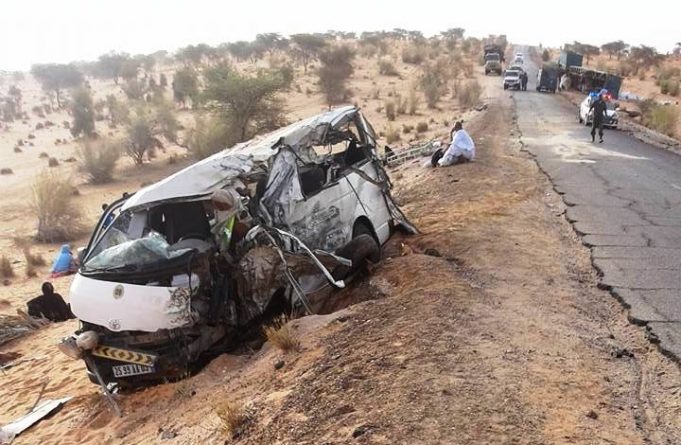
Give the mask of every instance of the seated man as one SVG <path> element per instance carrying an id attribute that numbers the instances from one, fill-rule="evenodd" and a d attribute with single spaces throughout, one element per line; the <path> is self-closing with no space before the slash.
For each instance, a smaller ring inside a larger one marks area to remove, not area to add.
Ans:
<path id="1" fill-rule="evenodd" d="M 452 131 L 452 141 L 448 149 L 443 153 L 438 154 L 438 152 L 434 153 L 432 160 L 433 166 L 447 166 L 467 162 L 473 160 L 475 156 L 475 145 L 468 133 L 462 128 L 462 121 L 457 121 Z"/>
<path id="2" fill-rule="evenodd" d="M 33 317 L 40 318 L 45 318 L 55 322 L 60 322 L 75 318 L 71 311 L 69 306 L 65 302 L 60 294 L 54 292 L 52 284 L 48 282 L 44 282 L 42 286 L 42 294 L 27 303 L 28 310 L 28 314 Z"/>

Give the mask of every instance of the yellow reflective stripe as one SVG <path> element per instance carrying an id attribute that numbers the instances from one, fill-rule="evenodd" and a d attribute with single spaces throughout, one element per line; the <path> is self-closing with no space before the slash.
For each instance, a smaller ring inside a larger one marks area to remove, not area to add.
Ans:
<path id="1" fill-rule="evenodd" d="M 124 362 L 132 363 L 147 366 L 153 366 L 157 357 L 153 355 L 127 350 L 106 346 L 98 346 L 92 350 L 92 355 Z"/>

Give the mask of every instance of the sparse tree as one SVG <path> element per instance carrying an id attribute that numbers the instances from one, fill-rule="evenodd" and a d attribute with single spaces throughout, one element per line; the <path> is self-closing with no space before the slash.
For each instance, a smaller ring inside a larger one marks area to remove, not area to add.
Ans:
<path id="1" fill-rule="evenodd" d="M 155 100 L 155 118 L 158 129 L 158 133 L 164 137 L 167 141 L 175 143 L 177 142 L 177 135 L 180 125 L 174 113 L 172 103 L 168 103 L 168 101 L 162 98 Z"/>
<path id="2" fill-rule="evenodd" d="M 95 132 L 95 113 L 92 96 L 87 88 L 81 87 L 74 90 L 71 95 L 72 100 L 69 105 L 70 110 L 73 117 L 73 122 L 70 128 L 70 133 L 75 137 L 82 136 L 93 136 Z"/>
<path id="3" fill-rule="evenodd" d="M 253 48 L 250 42 L 244 41 L 238 41 L 227 44 L 226 49 L 229 54 L 233 57 L 239 61 L 242 61 L 250 58 L 253 51 Z"/>
<path id="4" fill-rule="evenodd" d="M 141 62 L 137 59 L 132 59 L 128 58 L 121 64 L 119 75 L 124 79 L 129 81 L 130 80 L 136 79 L 139 73 Z"/>
<path id="5" fill-rule="evenodd" d="M 622 52 L 627 46 L 621 39 L 616 41 L 610 42 L 602 45 L 601 48 L 602 51 L 608 54 L 610 60 L 614 54 L 616 55 L 618 60 L 620 59 Z"/>
<path id="6" fill-rule="evenodd" d="M 203 95 L 209 108 L 217 111 L 233 122 L 238 132 L 239 141 L 246 140 L 251 135 L 260 131 L 278 127 L 282 124 L 283 104 L 275 95 L 284 88 L 284 81 L 279 73 L 260 71 L 257 75 L 252 77 L 238 73 L 225 63 L 206 70 L 204 74 L 206 85 Z"/>
<path id="7" fill-rule="evenodd" d="M 312 60 L 316 59 L 318 55 L 326 45 L 327 43 L 325 39 L 317 35 L 311 34 L 295 34 L 291 36 L 291 40 L 296 46 L 294 54 L 301 62 L 304 68 L 304 72 L 307 73 L 307 67 Z"/>
<path id="8" fill-rule="evenodd" d="M 130 55 L 124 53 L 109 52 L 111 53 L 104 54 L 99 57 L 97 64 L 97 72 L 99 77 L 113 79 L 115 84 L 118 85 L 119 77 L 121 77 L 121 72 L 125 63 L 130 59 Z"/>
<path id="9" fill-rule="evenodd" d="M 68 88 L 74 88 L 83 84 L 83 74 L 72 64 L 67 65 L 63 64 L 38 64 L 32 66 L 31 73 L 41 84 L 45 91 L 50 91 L 55 92 L 58 108 L 62 108 L 61 99 L 61 90 Z"/>
<path id="10" fill-rule="evenodd" d="M 161 73 L 159 79 L 159 85 L 161 89 L 165 89 L 166 88 L 168 84 L 167 77 L 165 73 Z"/>
<path id="11" fill-rule="evenodd" d="M 193 107 L 197 100 L 199 91 L 198 82 L 198 74 L 191 68 L 187 67 L 176 71 L 172 85 L 174 100 L 182 105 L 183 108 L 186 108 L 187 99 L 191 100 Z"/>
<path id="12" fill-rule="evenodd" d="M 270 57 L 275 52 L 279 50 L 285 50 L 289 43 L 288 39 L 284 38 L 278 33 L 265 33 L 256 35 L 256 42 L 270 54 Z"/>
<path id="13" fill-rule="evenodd" d="M 115 127 L 119 125 L 126 124 L 129 122 L 129 117 L 130 111 L 128 107 L 125 103 L 120 101 L 113 95 L 106 95 L 106 104 L 108 111 L 109 122 L 111 127 Z"/>
<path id="14" fill-rule="evenodd" d="M 662 60 L 664 59 L 664 55 L 658 54 L 655 48 L 643 45 L 631 48 L 630 57 L 636 64 L 638 68 L 648 68 L 659 65 Z"/>
<path id="15" fill-rule="evenodd" d="M 127 129 L 126 136 L 126 153 L 132 158 L 136 165 L 142 165 L 146 153 L 161 144 L 155 136 L 155 132 L 154 123 L 151 116 L 145 108 L 139 107 L 136 111 Z"/>
<path id="16" fill-rule="evenodd" d="M 344 101 L 348 95 L 348 90 L 346 86 L 347 81 L 353 72 L 352 60 L 355 56 L 355 52 L 349 46 L 340 46 L 325 50 L 319 54 L 319 58 L 321 65 L 318 70 L 320 91 L 324 94 L 328 104 L 331 105 Z"/>

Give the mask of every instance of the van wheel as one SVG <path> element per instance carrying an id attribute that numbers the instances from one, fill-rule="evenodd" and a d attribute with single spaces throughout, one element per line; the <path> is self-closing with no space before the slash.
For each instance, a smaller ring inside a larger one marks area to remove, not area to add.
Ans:
<path id="1" fill-rule="evenodd" d="M 335 252 L 338 255 L 351 260 L 353 265 L 351 267 L 340 265 L 333 269 L 332 275 L 336 279 L 342 279 L 353 273 L 363 268 L 368 260 L 374 263 L 380 261 L 380 247 L 372 235 L 366 234 L 360 234 Z"/>

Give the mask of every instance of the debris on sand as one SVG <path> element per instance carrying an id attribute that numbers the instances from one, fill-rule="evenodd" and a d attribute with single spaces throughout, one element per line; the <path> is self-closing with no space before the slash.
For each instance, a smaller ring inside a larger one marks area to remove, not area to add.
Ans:
<path id="1" fill-rule="evenodd" d="M 49 323 L 49 321 L 41 319 L 35 319 L 27 315 L 24 311 L 17 309 L 17 315 L 0 314 L 0 345 L 1 345 L 9 341 L 22 336 Z"/>
<path id="2" fill-rule="evenodd" d="M 0 428 L 0 444 L 8 444 L 12 442 L 14 438 L 33 425 L 56 411 L 62 407 L 67 402 L 72 398 L 70 397 L 65 397 L 65 398 L 53 400 L 46 400 L 37 406 L 24 416 Z"/>
<path id="3" fill-rule="evenodd" d="M 1 169 L 0 170 L 0 175 L 8 175 L 13 174 L 13 170 L 10 168 L 3 168 Z"/>

